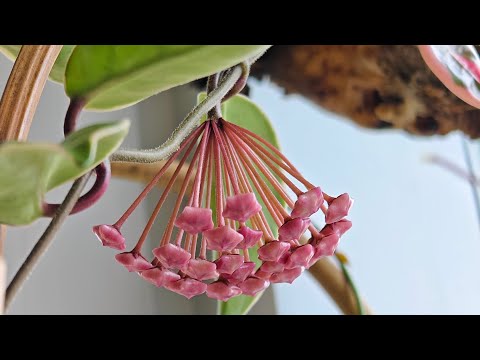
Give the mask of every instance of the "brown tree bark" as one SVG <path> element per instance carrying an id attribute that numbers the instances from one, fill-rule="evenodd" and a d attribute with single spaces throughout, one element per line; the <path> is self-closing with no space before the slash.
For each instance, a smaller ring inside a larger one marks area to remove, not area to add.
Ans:
<path id="1" fill-rule="evenodd" d="M 272 81 L 285 89 L 286 93 L 300 94 L 324 108 L 344 116 L 361 126 L 374 129 L 398 128 L 417 135 L 443 135 L 455 130 L 461 130 L 473 138 L 480 138 L 480 111 L 465 103 L 450 92 L 435 76 L 424 63 L 416 46 L 412 45 L 274 45 L 252 68 L 253 75 L 257 77 L 269 76 Z"/>

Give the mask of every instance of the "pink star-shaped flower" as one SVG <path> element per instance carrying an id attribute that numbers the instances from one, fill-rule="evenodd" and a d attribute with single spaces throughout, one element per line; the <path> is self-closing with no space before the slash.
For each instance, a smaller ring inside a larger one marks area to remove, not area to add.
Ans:
<path id="1" fill-rule="evenodd" d="M 212 262 L 206 260 L 200 259 L 190 259 L 186 268 L 185 273 L 192 278 L 202 281 L 205 280 L 217 278 L 219 274 L 216 269 L 216 264 Z"/>
<path id="2" fill-rule="evenodd" d="M 189 233 L 194 235 L 211 229 L 215 226 L 214 225 L 212 219 L 212 210 L 205 208 L 186 206 L 181 213 L 177 218 L 173 224 L 178 227 Z"/>
<path id="3" fill-rule="evenodd" d="M 163 266 L 169 269 L 175 268 L 176 269 L 183 269 L 188 263 L 191 257 L 191 254 L 182 248 L 170 243 L 163 246 L 155 248 L 152 252 Z"/>
<path id="4" fill-rule="evenodd" d="M 272 241 L 259 248 L 258 253 L 259 259 L 263 261 L 278 261 L 290 248 L 290 243 L 281 241 Z"/>
<path id="5" fill-rule="evenodd" d="M 142 271 L 139 275 L 147 281 L 158 287 L 161 287 L 180 279 L 180 275 L 168 270 L 159 268 L 155 267 L 150 269 Z"/>
<path id="6" fill-rule="evenodd" d="M 286 222 L 279 228 L 278 232 L 280 241 L 292 241 L 300 239 L 300 238 L 310 225 L 311 221 L 309 218 L 296 218 Z"/>
<path id="7" fill-rule="evenodd" d="M 215 261 L 217 268 L 218 273 L 223 274 L 227 274 L 229 275 L 236 271 L 244 262 L 244 258 L 242 255 L 236 254 L 225 254 L 227 255 L 223 255 Z"/>
<path id="8" fill-rule="evenodd" d="M 262 238 L 263 232 L 259 230 L 255 230 L 243 225 L 238 229 L 238 233 L 240 233 L 244 238 L 237 246 L 238 249 L 247 249 L 253 246 L 258 243 L 258 241 Z"/>
<path id="9" fill-rule="evenodd" d="M 332 256 L 334 253 L 339 243 L 340 238 L 336 232 L 332 234 L 324 237 L 320 239 L 316 239 L 311 243 L 314 247 L 315 251 L 313 256 L 309 263 L 309 267 L 312 265 L 312 261 L 315 262 L 322 257 L 327 256 Z"/>
<path id="10" fill-rule="evenodd" d="M 316 187 L 300 195 L 295 203 L 291 214 L 292 218 L 307 218 L 318 211 L 323 203 L 324 199 L 323 194 L 320 187 Z"/>
<path id="11" fill-rule="evenodd" d="M 261 291 L 265 290 L 270 284 L 269 280 L 262 279 L 254 277 L 250 277 L 238 284 L 238 286 L 241 290 L 243 295 L 254 296 Z"/>
<path id="12" fill-rule="evenodd" d="M 284 270 L 285 266 L 285 264 L 280 263 L 282 262 L 272 261 L 264 261 L 259 269 L 261 271 L 272 274 L 273 273 L 281 272 Z"/>
<path id="13" fill-rule="evenodd" d="M 252 216 L 258 213 L 262 208 L 256 199 L 254 193 L 244 193 L 227 197 L 226 201 L 226 205 L 222 215 L 226 218 L 241 222 L 245 222 Z"/>
<path id="14" fill-rule="evenodd" d="M 140 254 L 131 252 L 122 253 L 115 255 L 116 261 L 125 266 L 129 272 L 137 272 L 150 269 L 154 266 Z"/>
<path id="15" fill-rule="evenodd" d="M 220 251 L 232 251 L 243 239 L 243 235 L 242 235 L 230 227 L 225 225 L 206 231 L 203 234 L 207 242 L 207 248 L 211 250 Z"/>
<path id="16" fill-rule="evenodd" d="M 290 269 L 286 269 L 282 272 L 273 274 L 270 278 L 270 282 L 273 283 L 293 283 L 293 281 L 301 275 L 305 268 L 301 267 L 295 267 L 297 268 Z"/>
<path id="17" fill-rule="evenodd" d="M 347 216 L 350 209 L 354 202 L 347 193 L 345 193 L 332 200 L 329 204 L 326 215 L 325 220 L 327 224 L 331 224 L 336 222 L 342 219 Z"/>
<path id="18" fill-rule="evenodd" d="M 285 269 L 290 269 L 298 267 L 306 267 L 313 256 L 315 252 L 314 247 L 310 244 L 305 244 L 293 250 L 288 259 L 285 265 Z"/>
<path id="19" fill-rule="evenodd" d="M 121 251 L 125 250 L 125 239 L 117 228 L 111 225 L 98 225 L 93 227 L 93 232 L 102 243 L 104 247 L 105 246 Z"/>
<path id="20" fill-rule="evenodd" d="M 224 278 L 230 283 L 234 285 L 236 285 L 241 282 L 242 282 L 254 272 L 256 265 L 254 262 L 244 262 L 233 274 L 229 275 L 223 275 Z"/>
<path id="21" fill-rule="evenodd" d="M 165 285 L 166 288 L 183 296 L 189 299 L 195 296 L 203 294 L 207 288 L 207 284 L 197 280 L 189 278 L 185 278 L 169 283 Z"/>
<path id="22" fill-rule="evenodd" d="M 238 287 L 234 285 L 229 285 L 222 281 L 217 281 L 207 285 L 206 295 L 211 298 L 216 299 L 222 301 L 226 301 L 232 298 L 241 294 L 242 290 Z"/>

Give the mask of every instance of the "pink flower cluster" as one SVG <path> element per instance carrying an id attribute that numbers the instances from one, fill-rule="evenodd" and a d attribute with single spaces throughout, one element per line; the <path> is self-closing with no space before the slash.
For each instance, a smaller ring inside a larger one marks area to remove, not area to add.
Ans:
<path id="1" fill-rule="evenodd" d="M 147 225 L 133 250 L 116 255 L 116 260 L 132 272 L 137 272 L 144 280 L 189 298 L 205 293 L 208 297 L 224 301 L 241 294 L 254 296 L 265 289 L 272 283 L 291 283 L 306 269 L 323 257 L 333 255 L 341 237 L 351 226 L 351 222 L 345 219 L 353 202 L 347 194 L 331 197 L 302 177 L 296 168 L 274 147 L 256 134 L 224 120 L 205 122 L 186 140 L 122 217 L 113 225 L 99 225 L 94 227 L 94 232 L 104 245 L 119 250 L 125 250 L 125 240 L 120 231 L 121 226 L 177 157 L 183 153 L 176 170 L 165 189 Z M 176 204 L 158 247 L 153 249 L 154 259 L 150 262 L 141 253 L 141 249 L 154 221 L 182 167 L 196 145 L 197 145 L 183 182 Z M 310 217 L 321 209 L 325 217 L 325 226 L 319 231 L 312 225 Z M 180 213 L 180 208 L 189 184 L 193 187 L 187 204 Z M 296 195 L 295 202 L 287 193 L 281 181 Z M 306 188 L 303 192 L 293 181 L 299 182 Z M 292 209 L 287 213 L 284 203 Z"/>

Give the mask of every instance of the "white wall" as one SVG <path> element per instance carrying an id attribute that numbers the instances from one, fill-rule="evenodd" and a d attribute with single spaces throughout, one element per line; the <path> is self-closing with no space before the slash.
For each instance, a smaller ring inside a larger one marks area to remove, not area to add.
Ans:
<path id="1" fill-rule="evenodd" d="M 105 195 L 93 208 L 69 218 L 52 245 L 32 274 L 8 311 L 9 314 L 210 314 L 215 313 L 215 302 L 203 297 L 189 301 L 180 296 L 155 287 L 139 279 L 137 275 L 129 273 L 113 259 L 114 251 L 102 247 L 91 232 L 92 224 L 113 222 L 128 206 L 142 189 L 142 185 L 122 180 L 114 179 Z M 84 112 L 78 126 L 105 120 L 114 120 L 126 117 L 132 119 L 132 126 L 124 147 L 152 147 L 162 142 L 194 104 L 195 94 L 193 90 L 183 87 L 161 94 L 133 107 L 116 112 L 100 113 Z M 31 129 L 29 141 L 62 141 L 63 118 L 68 105 L 68 99 L 65 95 L 62 86 L 48 82 L 45 89 Z M 8 267 L 8 283 L 48 223 L 48 220 L 42 219 L 27 227 L 9 228 L 5 248 L 5 254 Z M 135 213 L 122 231 L 127 239 L 128 246 L 133 246 L 145 224 L 157 197 L 153 195 Z M 272 292 L 268 291 L 264 297 L 255 307 L 251 314 L 271 314 L 275 312 Z M 0 89 L 4 89 L 12 64 L 1 56 L 0 61 Z M 159 218 L 153 230 L 152 244 L 147 244 L 151 248 L 155 247 L 166 219 Z M 60 202 L 69 187 L 65 186 L 48 195 L 48 200 Z"/>

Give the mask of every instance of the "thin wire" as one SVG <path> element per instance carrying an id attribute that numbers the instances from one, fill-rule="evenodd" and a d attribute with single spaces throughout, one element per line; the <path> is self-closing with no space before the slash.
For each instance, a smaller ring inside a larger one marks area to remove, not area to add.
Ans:
<path id="1" fill-rule="evenodd" d="M 465 163 L 466 163 L 467 169 L 471 178 L 475 178 L 473 164 L 468 143 L 464 136 L 462 136 L 461 139 L 462 143 L 462 147 L 464 155 Z M 477 214 L 477 219 L 479 227 L 480 227 L 480 196 L 477 188 L 474 184 L 470 183 L 471 188 L 474 201 Z"/>

